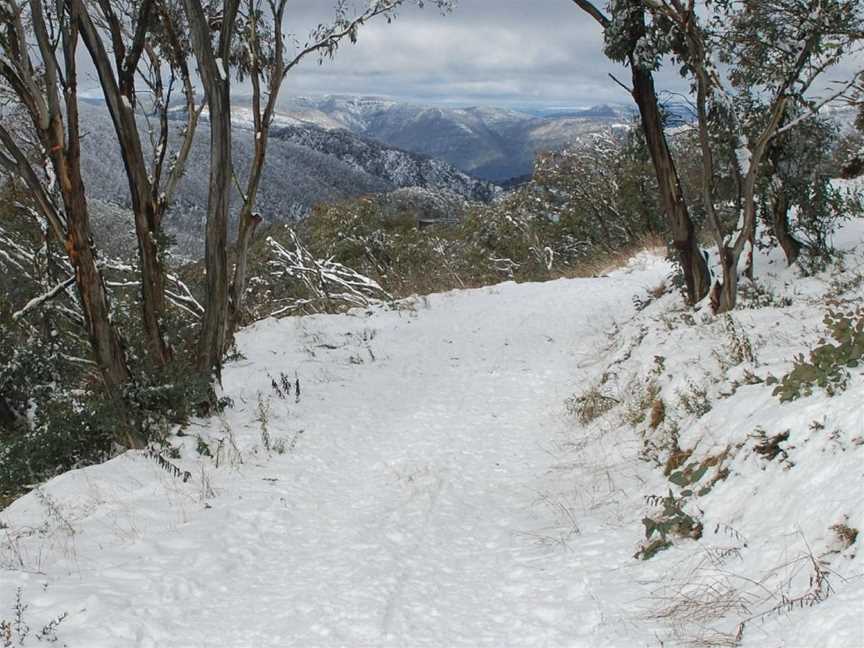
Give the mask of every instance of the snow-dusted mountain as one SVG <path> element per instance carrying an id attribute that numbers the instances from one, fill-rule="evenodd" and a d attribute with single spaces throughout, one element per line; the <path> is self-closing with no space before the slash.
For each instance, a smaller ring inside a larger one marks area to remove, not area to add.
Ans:
<path id="1" fill-rule="evenodd" d="M 326 129 L 288 114 L 280 114 L 275 121 L 257 206 L 267 222 L 285 222 L 302 218 L 315 203 L 340 200 L 366 194 L 387 192 L 406 187 L 416 187 L 458 195 L 469 201 L 489 201 L 501 190 L 491 183 L 474 178 L 443 161 L 403 150 L 336 128 Z M 82 156 L 88 188 L 92 199 L 125 207 L 130 204 L 126 179 L 121 157 L 113 137 L 100 137 L 101 133 L 113 133 L 109 115 L 103 106 L 95 103 L 81 105 L 81 120 L 85 135 L 82 139 Z M 209 160 L 209 133 L 206 119 L 202 119 L 177 198 L 178 205 L 166 221 L 166 228 L 177 240 L 180 252 L 194 256 L 203 250 L 203 225 L 206 213 Z M 253 154 L 254 137 L 247 111 L 238 105 L 234 112 L 234 162 L 238 177 L 245 177 Z"/>
<path id="2" fill-rule="evenodd" d="M 273 131 L 272 138 L 322 153 L 355 169 L 381 179 L 397 187 L 419 187 L 436 188 L 458 194 L 470 200 L 488 202 L 501 190 L 491 183 L 474 178 L 442 160 L 393 148 L 372 139 L 358 136 L 342 129 L 332 130 L 307 125 L 303 126 L 288 126 Z"/>
<path id="3" fill-rule="evenodd" d="M 282 102 L 280 118 L 315 125 L 325 129 L 342 128 L 396 147 L 442 159 L 464 171 L 493 182 L 531 173 L 537 151 L 556 149 L 573 143 L 586 134 L 629 119 L 629 109 L 606 105 L 582 109 L 576 108 L 558 109 L 531 113 L 492 107 L 451 108 L 426 106 L 373 97 L 328 96 L 321 98 L 292 98 Z"/>

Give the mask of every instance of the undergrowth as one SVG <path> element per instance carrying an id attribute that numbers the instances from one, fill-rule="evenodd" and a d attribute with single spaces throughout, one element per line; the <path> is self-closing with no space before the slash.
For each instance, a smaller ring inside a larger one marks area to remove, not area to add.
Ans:
<path id="1" fill-rule="evenodd" d="M 23 588 L 19 587 L 16 591 L 15 601 L 12 608 L 12 614 L 10 618 L 0 618 L 0 648 L 12 648 L 16 646 L 30 645 L 30 636 L 39 642 L 55 643 L 59 641 L 57 633 L 58 629 L 68 616 L 65 612 L 44 623 L 40 629 L 34 629 L 29 625 L 27 613 L 30 605 L 24 601 Z"/>
<path id="2" fill-rule="evenodd" d="M 834 342 L 824 341 L 818 346 L 811 350 L 808 359 L 802 354 L 796 355 L 793 369 L 782 378 L 776 386 L 773 393 L 784 403 L 813 394 L 814 388 L 818 387 L 830 396 L 834 396 L 847 388 L 851 375 L 850 370 L 859 367 L 864 357 L 864 307 L 835 302 L 825 316 L 824 321 Z"/>

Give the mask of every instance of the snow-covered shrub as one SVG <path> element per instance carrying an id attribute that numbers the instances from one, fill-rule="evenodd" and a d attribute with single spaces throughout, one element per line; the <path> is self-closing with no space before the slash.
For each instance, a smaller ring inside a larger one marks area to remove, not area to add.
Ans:
<path id="1" fill-rule="evenodd" d="M 593 385 L 581 393 L 568 398 L 565 405 L 569 413 L 575 416 L 580 424 L 587 425 L 612 409 L 619 404 L 618 400 L 608 395 L 603 393 L 600 385 Z"/>
<path id="2" fill-rule="evenodd" d="M 465 283 L 460 276 L 463 267 L 459 260 L 463 257 L 458 241 L 453 235 L 453 225 L 432 225 L 421 228 L 416 213 L 396 210 L 371 197 L 318 207 L 308 221 L 310 251 L 319 258 L 331 259 L 379 282 L 387 292 L 401 296 L 459 287 Z"/>
<path id="3" fill-rule="evenodd" d="M 627 398 L 623 399 L 621 415 L 622 421 L 635 428 L 645 421 L 651 413 L 660 394 L 660 387 L 652 377 L 644 381 L 634 378 L 627 387 Z"/>
<path id="4" fill-rule="evenodd" d="M 864 136 L 859 129 L 840 135 L 837 143 L 832 152 L 830 171 L 834 177 L 842 177 L 846 179 L 850 179 L 860 176 L 864 171 L 864 158 L 862 154 L 864 150 Z"/>
<path id="5" fill-rule="evenodd" d="M 645 500 L 656 509 L 652 514 L 643 518 L 642 522 L 645 528 L 645 541 L 637 552 L 635 557 L 645 560 L 649 560 L 659 552 L 672 546 L 671 537 L 698 539 L 702 536 L 703 526 L 699 519 L 684 511 L 685 497 L 676 498 L 670 489 L 668 496 L 650 496 Z"/>
<path id="6" fill-rule="evenodd" d="M 677 396 L 678 405 L 684 412 L 697 418 L 705 415 L 712 409 L 711 400 L 706 389 L 693 383 L 689 383 L 686 388 L 678 391 Z"/>
<path id="7" fill-rule="evenodd" d="M 833 525 L 829 528 L 835 533 L 840 546 L 838 550 L 842 551 L 852 546 L 857 541 L 859 534 L 859 529 L 848 526 L 848 517 L 847 520 Z"/>
<path id="8" fill-rule="evenodd" d="M 22 489 L 47 479 L 66 470 L 104 460 L 110 456 L 116 425 L 116 416 L 109 403 L 96 392 L 81 390 L 46 390 L 31 394 L 29 401 L 30 413 L 27 422 L 6 431 L 0 437 L 0 494 L 15 495 Z"/>
<path id="9" fill-rule="evenodd" d="M 77 291 L 69 278 L 73 273 L 58 243 L 43 233 L 20 197 L 6 192 L 14 200 L 11 204 L 0 199 L 0 287 L 6 299 L 0 300 L 0 498 L 12 498 L 33 485 L 71 468 L 98 462 L 110 456 L 113 442 L 124 443 L 131 428 L 147 439 L 163 436 L 171 426 L 200 411 L 200 404 L 210 402 L 209 385 L 190 370 L 187 354 L 195 339 L 196 315 L 191 305 L 196 302 L 182 283 L 169 282 L 172 303 L 163 320 L 177 360 L 165 369 L 149 366 L 140 321 L 140 291 L 132 265 L 107 259 L 102 260 L 115 325 L 121 333 L 133 378 L 117 401 L 108 400 L 93 362 Z"/>
<path id="10" fill-rule="evenodd" d="M 599 252 L 613 253 L 632 245 L 646 235 L 663 232 L 662 214 L 657 203 L 656 182 L 640 129 L 635 127 L 628 131 L 613 130 L 593 136 L 585 142 L 560 152 L 539 155 L 533 183 L 540 212 L 558 225 L 559 239 L 568 239 L 581 243 L 581 257 L 595 255 Z"/>
<path id="11" fill-rule="evenodd" d="M 561 229 L 546 215 L 542 201 L 532 188 L 528 187 L 495 204 L 481 207 L 470 212 L 460 229 L 459 236 L 466 244 L 468 266 L 474 268 L 479 278 L 485 275 L 524 280 L 541 280 L 553 277 L 566 258 L 559 234 Z"/>
<path id="12" fill-rule="evenodd" d="M 775 387 L 774 394 L 784 402 L 811 395 L 815 387 L 822 388 L 830 397 L 846 389 L 850 376 L 850 370 L 859 367 L 864 356 L 864 308 L 838 304 L 826 314 L 824 321 L 834 341 L 821 344 L 810 351 L 809 358 L 805 358 L 803 354 L 796 355 L 794 368 L 781 379 L 779 384 Z"/>

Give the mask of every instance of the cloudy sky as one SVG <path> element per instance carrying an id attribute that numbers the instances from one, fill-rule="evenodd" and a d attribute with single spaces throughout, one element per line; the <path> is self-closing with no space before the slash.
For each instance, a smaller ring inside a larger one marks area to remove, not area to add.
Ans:
<path id="1" fill-rule="evenodd" d="M 454 11 L 444 16 L 430 0 L 422 10 L 416 6 L 417 0 L 406 0 L 395 21 L 390 24 L 380 18 L 361 29 L 357 45 L 346 44 L 333 61 L 320 65 L 311 57 L 292 72 L 283 88 L 283 98 L 332 94 L 375 95 L 427 104 L 443 104 L 456 106 L 485 105 L 520 108 L 584 107 L 604 103 L 631 104 L 631 97 L 609 77 L 610 73 L 628 84 L 629 71 L 608 61 L 602 54 L 602 35 L 599 26 L 570 0 L 458 0 Z M 286 16 L 286 30 L 302 44 L 316 25 L 333 20 L 335 0 L 290 0 Z M 669 66 L 656 75 L 658 86 L 669 93 L 686 93 L 689 85 Z M 84 73 L 83 89 L 99 93 L 95 72 Z M 844 78 L 853 69 L 848 65 L 827 78 Z M 855 70 L 864 65 L 864 57 L 856 56 Z M 237 94 L 248 92 L 248 88 L 234 86 Z M 365 0 L 353 0 L 358 7 Z"/>
<path id="2" fill-rule="evenodd" d="M 608 102 L 627 103 L 629 96 L 607 76 L 611 72 L 626 81 L 628 72 L 608 62 L 602 55 L 602 38 L 599 26 L 570 0 L 459 0 L 455 11 L 445 16 L 428 1 L 422 11 L 408 1 L 393 24 L 380 21 L 366 26 L 359 35 L 359 43 L 341 50 L 334 61 L 321 66 L 310 60 L 293 74 L 286 89 L 292 95 L 347 94 L 374 94 L 429 103 L 447 103 L 459 105 L 488 104 L 514 106 L 581 106 Z M 290 3 L 288 29 L 303 40 L 312 26 L 332 15 L 332 0 L 300 0 Z M 674 90 L 684 90 L 679 80 L 668 78 L 665 85 Z"/>

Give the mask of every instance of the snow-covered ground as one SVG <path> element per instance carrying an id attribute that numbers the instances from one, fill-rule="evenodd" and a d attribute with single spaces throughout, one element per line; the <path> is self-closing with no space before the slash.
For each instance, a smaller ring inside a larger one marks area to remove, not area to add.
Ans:
<path id="1" fill-rule="evenodd" d="M 614 645 L 630 635 L 622 602 L 639 598 L 637 590 L 610 596 L 634 578 L 633 534 L 605 513 L 571 519 L 570 504 L 549 498 L 550 466 L 559 459 L 557 448 L 572 426 L 562 405 L 615 318 L 632 309 L 631 297 L 660 282 L 666 265 L 651 259 L 646 269 L 614 278 L 497 287 L 435 296 L 372 312 L 263 322 L 244 332 L 239 345 L 246 357 L 226 369 L 225 392 L 236 404 L 222 419 L 188 427 L 188 435 L 202 435 L 214 458 L 198 458 L 195 436 L 187 436 L 183 459 L 172 462 L 192 475 L 185 483 L 146 457 L 131 452 L 106 464 L 66 474 L 1 513 L 16 550 L 4 552 L 2 579 L 2 607 L 11 607 L 15 585 L 23 585 L 33 627 L 62 612 L 70 613 L 57 632 L 70 646 L 239 646 L 441 646 L 574 645 Z M 272 445 L 286 443 L 285 454 L 266 454 L 261 436 L 259 393 Z M 292 393 L 282 400 L 271 385 L 283 372 L 292 382 Z M 301 381 L 299 403 L 294 392 L 295 375 Z"/>
<path id="2" fill-rule="evenodd" d="M 649 298 L 670 270 L 665 261 L 645 253 L 608 277 L 459 291 L 343 315 L 264 321 L 243 332 L 238 343 L 244 357 L 226 368 L 223 392 L 235 402 L 221 417 L 192 423 L 171 441 L 180 456 L 163 453 L 169 465 L 137 452 L 53 479 L 0 514 L 0 619 L 11 619 L 17 588 L 21 586 L 30 645 L 46 622 L 66 613 L 55 634 L 68 647 L 347 647 L 566 646 L 590 648 L 677 645 L 689 640 L 729 646 L 740 626 L 745 646 L 864 646 L 862 556 L 840 542 L 830 526 L 864 527 L 864 419 L 860 407 L 864 383 L 859 369 L 844 393 L 829 400 L 822 393 L 783 406 L 760 379 L 788 371 L 792 356 L 820 338 L 826 295 L 840 290 L 825 277 L 803 280 L 762 258 L 765 286 L 776 301 L 795 293 L 795 305 L 741 309 L 730 320 L 689 313 L 675 294 Z M 703 525 L 700 539 L 680 539 L 648 561 L 634 558 L 644 540 L 643 518 L 661 518 L 655 494 Z M 615 405 L 583 426 L 571 412 L 567 398 L 595 391 Z M 675 468 L 704 474 L 681 487 L 663 474 L 671 438 L 688 456 Z M 815 563 L 825 601 L 798 601 L 811 587 Z M 754 448 L 789 428 L 773 457 Z M 845 247 L 861 246 L 864 230 L 858 222 L 845 233 Z M 863 267 L 860 253 L 848 256 L 846 279 Z M 841 296 L 862 295 L 853 280 Z"/>

